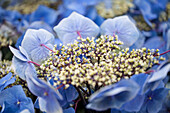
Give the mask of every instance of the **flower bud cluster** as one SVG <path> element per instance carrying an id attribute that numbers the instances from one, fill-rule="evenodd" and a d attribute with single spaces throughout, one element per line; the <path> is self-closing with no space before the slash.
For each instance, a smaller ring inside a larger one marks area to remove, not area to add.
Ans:
<path id="1" fill-rule="evenodd" d="M 12 45 L 12 40 L 7 38 L 7 37 L 2 34 L 0 34 L 0 48 L 5 47 L 9 47 L 7 46 Z"/>
<path id="2" fill-rule="evenodd" d="M 88 38 L 86 39 L 78 38 L 78 41 L 72 44 L 67 44 L 67 46 L 62 45 L 61 49 L 57 51 L 55 47 L 50 55 L 51 57 L 41 65 L 38 71 L 39 76 L 44 76 L 50 79 L 54 79 L 54 86 L 64 84 L 66 88 L 71 84 L 75 86 L 84 86 L 88 84 L 93 88 L 112 84 L 117 82 L 124 78 L 127 79 L 131 77 L 132 75 L 146 72 L 148 68 L 152 67 L 155 64 L 159 64 L 159 60 L 160 60 L 158 50 L 152 50 L 144 48 L 130 51 L 129 48 L 122 49 L 118 46 L 124 44 L 120 41 L 116 35 L 114 37 L 110 36 L 102 36 L 96 40 Z M 155 57 L 153 56 L 158 55 Z"/>
<path id="3" fill-rule="evenodd" d="M 1 59 L 0 64 L 0 79 L 6 75 L 10 72 L 11 72 L 12 69 L 11 68 L 12 62 L 7 60 L 3 60 L 3 62 Z M 13 73 L 13 72 L 12 71 L 12 73 Z"/>
<path id="4" fill-rule="evenodd" d="M 96 7 L 97 10 L 99 15 L 105 18 L 112 18 L 116 16 L 121 15 L 125 13 L 129 10 L 129 8 L 133 7 L 133 5 L 132 0 L 111 0 L 111 4 L 112 7 L 107 6 L 107 5 L 111 5 L 109 4 L 106 3 L 105 5 L 103 2 L 99 3 Z"/>
<path id="5" fill-rule="evenodd" d="M 35 0 L 27 1 L 26 0 L 13 6 L 10 6 L 6 9 L 12 10 L 16 10 L 23 14 L 29 14 L 36 10 L 40 4 L 43 5 L 50 6 L 52 2 L 44 0 L 37 0 L 39 1 Z"/>

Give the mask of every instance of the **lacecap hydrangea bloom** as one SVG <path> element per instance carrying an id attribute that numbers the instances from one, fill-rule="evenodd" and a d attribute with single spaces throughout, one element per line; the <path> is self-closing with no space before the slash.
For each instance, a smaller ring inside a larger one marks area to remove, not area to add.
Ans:
<path id="1" fill-rule="evenodd" d="M 37 107 L 42 111 L 51 113 L 55 112 L 60 113 L 68 111 L 72 112 L 76 112 L 79 101 L 83 104 L 84 109 L 83 110 L 88 113 L 97 113 L 104 112 L 108 113 L 115 112 L 134 112 L 153 113 L 158 112 L 161 110 L 163 102 L 169 90 L 165 88 L 165 81 L 169 68 L 169 63 L 165 61 L 164 65 L 160 65 L 161 61 L 166 59 L 159 57 L 165 53 L 160 54 L 158 49 L 149 49 L 144 47 L 139 49 L 129 49 L 137 40 L 139 36 L 139 33 L 134 23 L 130 20 L 128 16 L 122 16 L 111 19 L 105 20 L 99 28 L 92 20 L 77 13 L 73 12 L 70 16 L 62 20 L 58 25 L 54 27 L 54 31 L 56 32 L 58 37 L 62 42 L 64 44 L 53 45 L 54 40 L 54 36 L 46 30 L 38 29 L 40 30 L 34 30 L 28 29 L 18 51 L 10 46 L 16 60 L 12 60 L 15 65 L 15 70 L 21 77 L 27 81 L 30 91 L 38 97 L 36 103 Z M 16 64 L 25 66 L 21 71 Z M 159 66 L 156 71 L 152 70 L 153 66 Z M 160 106 L 155 109 L 153 106 Z M 103 34 L 98 37 L 99 33 Z M 45 81 L 39 80 L 44 79 Z"/>

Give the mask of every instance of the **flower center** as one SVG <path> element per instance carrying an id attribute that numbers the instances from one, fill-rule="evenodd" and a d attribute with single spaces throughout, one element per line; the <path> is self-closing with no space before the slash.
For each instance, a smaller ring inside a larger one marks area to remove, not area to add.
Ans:
<path id="1" fill-rule="evenodd" d="M 48 77 L 54 80 L 54 86 L 61 85 L 67 88 L 71 84 L 75 86 L 85 86 L 88 84 L 93 88 L 112 84 L 117 82 L 124 78 L 125 79 L 129 79 L 132 75 L 146 72 L 148 68 L 149 68 L 156 64 L 159 64 L 159 57 L 158 50 L 152 50 L 144 48 L 135 50 L 129 51 L 130 48 L 122 49 L 118 46 L 124 43 L 120 42 L 116 34 L 114 37 L 110 36 L 102 36 L 96 40 L 88 38 L 84 39 L 79 37 L 75 43 L 66 45 L 66 46 L 63 45 L 59 51 L 54 48 L 54 52 L 49 56 L 51 56 L 45 63 L 40 66 L 40 70 L 38 70 L 38 75 Z"/>

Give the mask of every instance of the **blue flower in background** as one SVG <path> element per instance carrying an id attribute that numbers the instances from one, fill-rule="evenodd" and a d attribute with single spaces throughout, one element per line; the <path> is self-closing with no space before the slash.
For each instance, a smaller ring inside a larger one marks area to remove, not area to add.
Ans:
<path id="1" fill-rule="evenodd" d="M 149 21 L 157 18 L 158 18 L 159 15 L 161 11 L 165 10 L 167 2 L 169 1 L 167 0 L 135 0 L 134 2 L 139 8 L 145 20 L 148 24 L 148 25 L 152 26 L 152 23 Z"/>
<path id="2" fill-rule="evenodd" d="M 7 86 L 10 84 L 14 83 L 16 79 L 14 78 L 16 77 L 12 77 L 12 73 L 11 72 L 7 74 L 7 75 L 0 79 L 0 92 Z"/>
<path id="3" fill-rule="evenodd" d="M 25 20 L 24 15 L 20 14 L 19 12 L 14 10 L 15 11 L 7 10 L 6 9 L 5 13 L 4 17 L 3 17 L 6 21 L 11 23 L 15 28 L 16 26 L 17 31 L 23 33 L 24 31 L 28 26 L 29 25 L 27 20 Z"/>
<path id="4" fill-rule="evenodd" d="M 160 113 L 169 113 L 170 111 L 170 95 L 168 95 L 166 99 L 164 101 L 162 108 L 159 112 Z"/>
<path id="5" fill-rule="evenodd" d="M 2 23 L 4 19 L 5 13 L 6 11 L 2 8 L 0 6 L 0 16 L 1 14 L 0 19 L 0 23 Z"/>
<path id="6" fill-rule="evenodd" d="M 9 47 L 11 51 L 14 55 L 13 60 L 12 58 L 12 62 L 13 68 L 16 74 L 20 76 L 19 77 L 23 79 L 24 80 L 26 79 L 27 73 L 30 73 L 35 76 L 36 75 L 36 71 L 34 66 L 35 65 L 31 64 L 31 62 L 29 58 L 27 53 L 21 46 L 19 47 L 20 51 L 10 46 Z"/>
<path id="7" fill-rule="evenodd" d="M 49 50 L 53 49 L 54 39 L 54 35 L 49 32 L 43 29 L 36 30 L 32 29 L 28 29 L 26 32 L 22 42 L 21 45 L 27 52 L 29 56 L 33 61 L 33 62 L 40 63 L 46 59 L 48 58 L 49 54 Z"/>
<path id="8" fill-rule="evenodd" d="M 86 13 L 89 14 L 87 13 L 89 8 L 94 7 L 94 5 L 96 5 L 98 1 L 96 0 L 63 0 L 63 5 L 62 3 L 59 7 L 59 9 L 61 13 L 62 16 L 63 14 L 63 17 L 67 17 L 68 16 L 74 11 L 79 13 L 83 15 L 86 15 Z"/>
<path id="9" fill-rule="evenodd" d="M 43 21 L 36 21 L 32 22 L 29 26 L 28 29 L 36 29 L 36 30 L 40 29 L 44 29 L 51 33 L 53 33 L 53 29 L 50 27 L 52 26 L 50 26 L 46 23 Z"/>
<path id="10" fill-rule="evenodd" d="M 28 19 L 30 19 L 27 21 L 31 22 L 36 21 L 43 21 L 51 26 L 53 26 L 57 23 L 56 22 L 59 14 L 60 13 L 55 10 L 42 5 L 39 5 L 39 6 L 36 11 L 35 11 L 29 15 Z"/>
<path id="11" fill-rule="evenodd" d="M 76 89 L 74 88 L 75 87 L 70 85 L 67 89 L 64 89 L 63 87 L 59 89 L 60 94 L 63 96 L 63 100 L 59 100 L 60 105 L 64 108 L 68 107 L 70 104 L 71 103 L 73 103 L 73 100 L 77 99 L 78 95 L 78 93 Z"/>
<path id="12" fill-rule="evenodd" d="M 138 93 L 134 99 L 130 100 L 130 101 L 125 103 L 122 107 L 121 110 L 123 110 L 129 112 L 138 112 L 141 108 L 143 104 L 145 98 L 145 94 L 143 94 L 143 91 L 144 85 L 146 81 L 149 76 L 149 75 L 141 73 L 142 74 L 134 75 L 130 78 L 130 79 L 136 82 L 140 87 L 140 89 Z"/>
<path id="13" fill-rule="evenodd" d="M 62 113 L 62 109 L 58 101 L 58 99 L 61 100 L 63 99 L 60 93 L 52 87 L 46 83 L 46 82 L 39 79 L 35 77 L 30 75 L 31 76 L 27 76 L 27 82 L 29 90 L 35 95 L 38 96 L 38 99 L 40 110 L 48 113 Z"/>
<path id="14" fill-rule="evenodd" d="M 89 99 L 89 103 L 86 107 L 89 109 L 98 110 L 96 111 L 101 111 L 106 110 L 110 108 L 115 108 L 119 109 L 122 105 L 131 100 L 136 96 L 139 90 L 139 85 L 133 81 L 131 80 L 122 80 L 115 84 L 108 86 L 106 86 L 102 88 L 98 91 L 91 95 L 91 97 Z"/>
<path id="15" fill-rule="evenodd" d="M 59 38 L 63 43 L 63 44 L 72 43 L 77 39 L 77 37 L 85 38 L 90 37 L 90 38 L 95 37 L 98 35 L 99 31 L 99 27 L 91 20 L 90 19 L 83 16 L 75 12 L 73 12 L 69 17 L 62 20 L 58 25 L 54 27 L 54 29 L 57 34 Z"/>
<path id="16" fill-rule="evenodd" d="M 34 113 L 34 107 L 31 99 L 27 97 L 26 96 L 21 86 L 19 85 L 15 85 L 17 86 L 14 86 L 10 88 L 6 89 L 1 92 L 0 93 L 0 104 L 2 107 L 2 111 L 0 112 L 5 113 L 18 113 L 25 109 L 28 109 L 30 113 Z"/>
<path id="17" fill-rule="evenodd" d="M 151 91 L 146 94 L 144 102 L 142 107 L 141 108 L 140 112 L 138 113 L 157 113 L 161 110 L 164 100 L 168 93 L 168 89 L 164 88 L 161 88 L 157 89 L 153 91 Z"/>
<path id="18" fill-rule="evenodd" d="M 33 22 L 29 25 L 27 29 L 36 29 L 36 30 L 40 29 L 44 29 L 48 31 L 53 34 L 54 34 L 53 29 L 46 23 L 42 21 L 37 21 Z M 26 32 L 24 32 L 18 39 L 15 45 L 16 48 L 20 48 L 18 47 L 21 46 L 21 44 Z"/>
<path id="19" fill-rule="evenodd" d="M 101 28 L 101 34 L 104 35 L 110 35 L 112 36 L 117 35 L 120 41 L 121 41 L 125 44 L 121 45 L 124 47 L 128 47 L 132 45 L 136 42 L 139 37 L 139 33 L 134 23 L 130 20 L 128 16 L 118 16 L 120 17 L 116 17 L 112 19 L 108 19 L 103 22 L 100 28 Z"/>

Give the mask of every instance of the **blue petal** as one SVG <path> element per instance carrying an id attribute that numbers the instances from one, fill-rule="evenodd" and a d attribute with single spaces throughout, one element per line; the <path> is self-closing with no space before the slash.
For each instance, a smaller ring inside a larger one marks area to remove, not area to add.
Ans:
<path id="1" fill-rule="evenodd" d="M 27 109 L 24 110 L 19 113 L 32 113 Z"/>
<path id="2" fill-rule="evenodd" d="M 7 74 L 7 75 L 0 79 L 0 84 L 1 86 L 4 82 L 5 81 L 9 80 L 12 76 L 12 73 L 11 72 Z"/>
<path id="3" fill-rule="evenodd" d="M 115 85 L 106 86 L 93 94 L 91 96 L 89 99 L 89 103 L 86 107 L 89 109 L 93 109 L 99 111 L 107 110 L 107 109 L 111 108 L 115 108 L 119 109 L 122 105 L 131 100 L 136 96 L 139 90 L 139 88 L 138 84 L 131 80 L 122 80 L 120 81 Z"/>
<path id="4" fill-rule="evenodd" d="M 29 69 L 29 73 L 35 75 L 33 74 L 37 72 L 36 71 L 34 65 L 24 61 L 22 61 L 14 56 L 12 60 L 12 62 L 13 68 L 16 74 L 20 76 L 19 77 L 24 80 L 25 80 L 27 75 L 26 74 L 28 71 L 25 70 Z"/>
<path id="5" fill-rule="evenodd" d="M 43 98 L 39 97 L 38 99 L 40 110 L 48 113 L 62 113 L 62 109 L 59 103 L 58 104 L 57 98 L 53 95 L 48 96 L 47 98 Z"/>
<path id="6" fill-rule="evenodd" d="M 46 48 L 40 45 L 43 44 L 45 44 L 43 45 L 50 47 L 48 48 L 53 49 L 54 37 L 51 33 L 43 29 L 36 30 L 30 29 L 29 28 L 25 34 L 24 38 L 21 45 L 22 45 L 22 46 L 27 52 L 32 60 L 37 63 L 40 63 L 46 59 L 49 55 L 49 50 Z"/>
<path id="7" fill-rule="evenodd" d="M 15 47 L 19 49 L 19 46 L 21 46 L 21 43 L 24 37 L 25 33 L 25 31 L 18 39 L 15 45 Z"/>
<path id="8" fill-rule="evenodd" d="M 94 37 L 96 37 L 98 35 L 99 31 L 99 27 L 91 20 L 90 19 L 83 16 L 75 12 L 73 12 L 69 17 L 62 20 L 58 25 L 54 27 L 54 30 L 57 34 L 59 38 L 63 43 L 63 44 L 72 43 L 73 43 L 75 39 L 76 40 L 78 36 L 79 36 L 77 32 L 80 32 L 81 37 L 84 38 L 91 37 L 89 38 Z"/>
<path id="9" fill-rule="evenodd" d="M 13 78 L 12 78 L 4 83 L 3 86 L 0 86 L 0 91 L 1 91 L 6 87 L 11 84 L 13 84 L 16 80 L 14 76 Z"/>
<path id="10" fill-rule="evenodd" d="M 29 57 L 27 53 L 23 47 L 19 46 L 19 49 L 21 53 L 25 56 L 26 56 L 26 57 L 29 61 Z"/>
<path id="11" fill-rule="evenodd" d="M 129 112 L 138 112 L 141 108 L 143 104 L 145 97 L 145 95 L 137 95 L 135 98 L 128 102 L 124 104 L 122 108 L 120 109 L 122 109 Z"/>
<path id="12" fill-rule="evenodd" d="M 36 21 L 32 23 L 31 24 L 28 29 L 36 29 L 36 30 L 40 29 L 44 29 L 52 33 L 53 33 L 53 31 L 51 27 L 46 23 L 43 21 Z"/>
<path id="13" fill-rule="evenodd" d="M 47 101 L 47 105 L 46 108 L 48 113 L 63 113 L 63 111 L 55 95 L 50 95 Z"/>
<path id="14" fill-rule="evenodd" d="M 75 113 L 75 110 L 71 107 L 67 109 L 64 109 L 63 113 Z"/>
<path id="15" fill-rule="evenodd" d="M 70 86 L 69 88 L 65 89 L 66 97 L 67 97 L 67 101 L 70 102 L 74 100 L 78 97 L 78 93 L 76 89 L 75 90 L 74 86 Z"/>
<path id="16" fill-rule="evenodd" d="M 59 92 L 52 87 L 44 81 L 37 78 L 33 76 L 27 76 L 27 80 L 26 78 L 28 85 L 28 87 L 33 94 L 39 97 L 45 98 L 49 96 L 50 96 L 51 93 L 53 95 L 56 96 L 56 98 L 62 100 L 63 99 Z M 44 94 L 47 93 L 47 95 Z"/>
<path id="17" fill-rule="evenodd" d="M 148 81 L 149 83 L 154 82 L 159 80 L 163 80 L 167 75 L 170 70 L 170 64 L 167 65 L 160 70 L 156 72 L 154 72 L 150 79 Z"/>
<path id="18" fill-rule="evenodd" d="M 72 100 L 74 100 L 78 97 L 78 93 L 76 89 L 75 90 L 74 86 L 71 85 L 71 86 L 66 89 L 62 88 L 59 89 L 59 91 L 63 97 L 63 100 L 59 100 L 60 103 L 63 108 L 68 107 L 67 105 L 68 105 L 74 101 Z"/>
<path id="19" fill-rule="evenodd" d="M 39 6 L 36 11 L 33 12 L 30 16 L 30 20 L 31 22 L 36 21 L 43 21 L 52 26 L 54 25 L 58 17 L 59 13 L 57 11 L 42 5 L 39 5 Z"/>
<path id="20" fill-rule="evenodd" d="M 112 35 L 110 36 L 118 35 L 118 39 L 124 43 L 122 46 L 125 47 L 129 47 L 134 44 L 137 40 L 139 36 L 139 33 L 134 23 L 132 22 L 131 21 L 128 17 L 129 16 L 119 16 L 121 17 L 116 17 L 112 19 L 109 19 L 105 20 L 101 26 L 101 34 L 104 35 Z"/>
<path id="21" fill-rule="evenodd" d="M 144 89 L 143 89 L 145 84 L 147 81 L 149 77 L 149 75 L 148 74 L 140 73 L 142 74 L 134 75 L 131 77 L 131 80 L 134 80 L 140 87 L 139 95 L 140 94 L 142 94 Z"/>
<path id="22" fill-rule="evenodd" d="M 134 49 L 138 49 L 143 47 L 144 43 L 146 38 L 144 37 L 142 33 L 140 33 L 138 40 L 129 48 Z"/>
<path id="23" fill-rule="evenodd" d="M 28 61 L 27 57 L 23 55 L 20 51 L 10 46 L 9 47 L 11 51 L 14 55 L 14 56 L 23 61 Z"/>
<path id="24" fill-rule="evenodd" d="M 11 72 L 9 73 L 4 77 L 0 79 L 0 92 L 7 86 L 10 84 L 14 83 L 16 79 L 14 78 L 16 77 L 10 78 L 12 77 L 12 73 Z"/>

